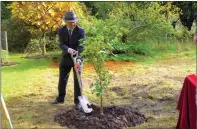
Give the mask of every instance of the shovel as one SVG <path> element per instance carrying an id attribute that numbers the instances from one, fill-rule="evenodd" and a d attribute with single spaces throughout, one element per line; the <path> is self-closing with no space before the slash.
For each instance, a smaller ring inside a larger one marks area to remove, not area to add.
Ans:
<path id="1" fill-rule="evenodd" d="M 3 110 L 7 118 L 11 129 L 13 129 L 13 127 L 9 114 L 4 100 L 2 94 L 1 95 L 1 101 L 3 108 Z"/>
<path id="2" fill-rule="evenodd" d="M 83 88 L 82 85 L 81 74 L 80 76 L 79 71 L 76 71 L 78 70 L 74 67 L 76 75 L 77 75 L 77 78 L 81 93 L 81 96 L 78 96 L 79 102 L 82 108 L 83 112 L 87 113 L 87 114 L 92 112 L 93 110 L 94 109 L 90 108 L 90 104 L 91 105 L 88 100 L 87 96 L 84 96 L 82 93 Z M 74 58 L 71 54 L 72 61 L 73 59 L 74 66 L 76 66 L 76 60 L 77 56 Z"/>

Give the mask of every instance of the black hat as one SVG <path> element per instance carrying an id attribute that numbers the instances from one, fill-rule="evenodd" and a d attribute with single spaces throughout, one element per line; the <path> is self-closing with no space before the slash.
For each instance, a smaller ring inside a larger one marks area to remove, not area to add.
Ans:
<path id="1" fill-rule="evenodd" d="M 74 22 L 78 21 L 78 19 L 73 11 L 67 11 L 64 16 L 63 19 L 65 22 Z"/>

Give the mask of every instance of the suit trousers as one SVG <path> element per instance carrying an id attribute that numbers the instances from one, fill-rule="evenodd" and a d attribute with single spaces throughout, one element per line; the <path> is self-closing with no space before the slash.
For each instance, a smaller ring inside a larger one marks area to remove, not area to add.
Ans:
<path id="1" fill-rule="evenodd" d="M 75 70 L 74 69 L 73 65 L 66 65 L 66 63 L 63 58 L 60 63 L 59 72 L 59 76 L 58 91 L 59 94 L 57 98 L 58 101 L 64 102 L 64 99 L 66 95 L 66 88 L 70 73 L 71 69 L 73 69 L 74 81 L 74 103 L 76 104 L 80 103 L 79 102 L 78 96 L 81 96 L 81 92 L 80 88 L 76 74 Z M 81 74 L 82 68 L 82 64 L 79 69 L 79 74 Z"/>

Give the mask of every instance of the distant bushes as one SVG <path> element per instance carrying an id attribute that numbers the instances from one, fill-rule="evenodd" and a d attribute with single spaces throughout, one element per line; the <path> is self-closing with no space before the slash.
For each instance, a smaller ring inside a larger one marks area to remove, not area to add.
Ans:
<path id="1" fill-rule="evenodd" d="M 27 45 L 31 38 L 31 34 L 28 30 L 28 29 L 22 21 L 19 21 L 15 19 L 5 19 L 7 20 L 3 20 L 1 26 L 1 31 L 7 31 L 8 46 L 9 50 L 9 51 L 16 52 L 23 52 L 25 49 Z"/>

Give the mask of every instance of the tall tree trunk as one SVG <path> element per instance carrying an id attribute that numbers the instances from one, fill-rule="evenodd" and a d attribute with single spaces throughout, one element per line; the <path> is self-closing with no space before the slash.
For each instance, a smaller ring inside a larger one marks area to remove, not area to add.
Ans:
<path id="1" fill-rule="evenodd" d="M 45 55 L 46 53 L 46 35 L 47 34 L 43 33 L 43 38 L 42 51 L 42 55 Z"/>
<path id="2" fill-rule="evenodd" d="M 170 21 L 169 20 L 169 14 L 170 16 L 169 12 L 170 13 L 169 7 L 170 8 L 172 2 L 167 2 L 166 9 L 166 13 L 165 18 L 166 16 L 166 22 Z"/>
<path id="3" fill-rule="evenodd" d="M 196 20 L 196 28 L 195 33 L 197 36 L 197 17 Z"/>

